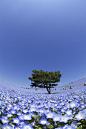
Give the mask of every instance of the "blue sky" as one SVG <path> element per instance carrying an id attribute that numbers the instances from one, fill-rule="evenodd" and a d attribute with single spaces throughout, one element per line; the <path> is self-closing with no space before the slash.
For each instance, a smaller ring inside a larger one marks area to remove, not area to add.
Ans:
<path id="1" fill-rule="evenodd" d="M 0 0 L 0 81 L 1 81 L 21 87 L 28 87 L 30 84 L 30 80 L 28 80 L 28 77 L 30 77 L 32 72 L 32 70 L 39 70 L 41 69 L 45 71 L 56 71 L 60 70 L 62 76 L 60 80 L 60 85 L 69 83 L 69 82 L 78 80 L 79 79 L 86 77 L 86 0 L 14 0 L 16 1 L 8 0 Z"/>

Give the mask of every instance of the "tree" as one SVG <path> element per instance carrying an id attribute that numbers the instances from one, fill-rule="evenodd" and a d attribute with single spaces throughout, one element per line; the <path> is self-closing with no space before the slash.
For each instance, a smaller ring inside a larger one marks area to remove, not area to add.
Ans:
<path id="1" fill-rule="evenodd" d="M 31 80 L 31 85 L 29 86 L 34 87 L 46 88 L 49 94 L 51 93 L 51 88 L 55 88 L 53 87 L 58 85 L 57 82 L 60 82 L 60 79 L 62 75 L 61 76 L 60 71 L 58 71 L 52 72 L 54 71 L 50 72 L 41 70 L 40 71 L 36 70 L 33 70 L 32 73 L 32 77 L 27 78 L 30 80 Z"/>

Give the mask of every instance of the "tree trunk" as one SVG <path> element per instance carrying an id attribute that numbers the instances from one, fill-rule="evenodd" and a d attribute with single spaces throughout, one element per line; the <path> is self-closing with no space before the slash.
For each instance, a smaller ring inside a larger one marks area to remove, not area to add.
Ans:
<path id="1" fill-rule="evenodd" d="M 47 87 L 47 83 L 45 83 L 44 85 L 44 89 L 45 87 L 50 95 L 51 94 L 51 90 L 50 87 Z"/>
<path id="2" fill-rule="evenodd" d="M 47 87 L 46 88 L 49 94 L 51 94 L 51 89 Z"/>

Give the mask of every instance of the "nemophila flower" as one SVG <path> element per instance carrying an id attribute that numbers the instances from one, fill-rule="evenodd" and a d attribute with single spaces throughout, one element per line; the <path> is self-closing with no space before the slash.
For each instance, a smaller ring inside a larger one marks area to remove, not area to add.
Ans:
<path id="1" fill-rule="evenodd" d="M 11 125 L 5 124 L 0 126 L 1 128 L 2 129 L 13 129 L 13 127 Z"/>
<path id="2" fill-rule="evenodd" d="M 12 114 L 16 114 L 16 110 L 11 110 L 10 113 Z"/>
<path id="3" fill-rule="evenodd" d="M 23 109 L 22 112 L 24 113 L 28 113 L 28 109 Z"/>
<path id="4" fill-rule="evenodd" d="M 13 108 L 13 110 L 19 110 L 19 106 L 18 105 L 14 105 Z"/>
<path id="5" fill-rule="evenodd" d="M 13 119 L 13 123 L 19 124 L 19 122 L 20 122 L 18 118 L 11 118 Z"/>
<path id="6" fill-rule="evenodd" d="M 36 108 L 35 107 L 31 107 L 30 110 L 30 112 L 36 111 Z"/>
<path id="7" fill-rule="evenodd" d="M 17 112 L 17 114 L 19 117 L 22 113 L 21 112 Z"/>
<path id="8" fill-rule="evenodd" d="M 22 121 L 24 120 L 24 115 L 19 115 L 18 118 L 21 122 Z"/>
<path id="9" fill-rule="evenodd" d="M 39 110 L 38 108 L 38 112 L 41 114 L 45 114 L 46 110 L 44 108 L 40 108 Z"/>
<path id="10" fill-rule="evenodd" d="M 66 106 L 66 102 L 64 108 L 66 110 L 69 108 Z"/>
<path id="11" fill-rule="evenodd" d="M 5 111 L 4 109 L 4 115 L 7 116 L 8 112 L 9 111 Z"/>
<path id="12" fill-rule="evenodd" d="M 16 97 L 14 97 L 14 99 L 16 102 L 18 98 Z"/>
<path id="13" fill-rule="evenodd" d="M 35 106 L 35 104 L 33 102 L 31 105 L 30 103 L 30 108 L 36 107 Z"/>
<path id="14" fill-rule="evenodd" d="M 54 122 L 62 120 L 61 119 L 61 115 L 55 115 L 53 118 L 53 120 Z"/>
<path id="15" fill-rule="evenodd" d="M 46 114 L 50 112 L 50 109 L 45 109 L 45 112 Z"/>
<path id="16" fill-rule="evenodd" d="M 17 98 L 18 100 L 22 100 L 22 96 L 18 96 Z"/>
<path id="17" fill-rule="evenodd" d="M 75 115 L 75 118 L 78 120 L 85 119 L 86 116 L 85 111 L 79 111 L 79 113 Z"/>
<path id="18" fill-rule="evenodd" d="M 21 128 L 22 129 L 33 129 L 32 125 L 30 124 L 23 124 Z"/>
<path id="19" fill-rule="evenodd" d="M 74 101 L 73 100 L 70 104 L 70 108 L 73 108 L 77 106 L 77 103 Z"/>
<path id="20" fill-rule="evenodd" d="M 5 106 L 7 105 L 2 105 L 1 108 L 4 109 L 5 109 Z"/>
<path id="21" fill-rule="evenodd" d="M 86 109 L 83 110 L 83 111 L 85 114 L 86 116 Z"/>
<path id="22" fill-rule="evenodd" d="M 46 117 L 49 118 L 53 118 L 54 117 L 54 113 L 50 112 L 46 114 Z"/>
<path id="23" fill-rule="evenodd" d="M 80 125 L 76 123 L 79 123 L 77 121 L 73 121 L 71 124 L 71 126 L 76 128 Z"/>
<path id="24" fill-rule="evenodd" d="M 65 101 L 64 103 L 63 101 L 59 104 L 63 106 L 64 104 L 65 106 Z"/>
<path id="25" fill-rule="evenodd" d="M 42 119 L 38 122 L 42 125 L 45 125 L 49 122 L 45 119 Z"/>
<path id="26" fill-rule="evenodd" d="M 61 112 L 64 113 L 65 111 L 64 107 L 63 109 L 62 107 Z"/>
<path id="27" fill-rule="evenodd" d="M 77 109 L 81 110 L 85 108 L 85 104 L 81 104 L 79 108 Z"/>
<path id="28" fill-rule="evenodd" d="M 35 126 L 36 124 L 35 120 L 34 122 L 31 123 L 32 126 Z"/>
<path id="29" fill-rule="evenodd" d="M 57 106 L 58 109 L 61 109 L 62 107 L 59 103 Z"/>
<path id="30" fill-rule="evenodd" d="M 9 105 L 8 103 L 7 108 L 9 111 L 12 107 L 12 105 L 10 104 Z"/>
<path id="31" fill-rule="evenodd" d="M 15 126 L 14 129 L 21 129 L 21 127 L 19 126 Z"/>
<path id="32" fill-rule="evenodd" d="M 24 106 L 26 102 L 24 101 L 22 101 L 21 104 L 21 106 Z"/>
<path id="33" fill-rule="evenodd" d="M 8 113 L 7 116 L 8 118 L 14 116 L 10 113 Z"/>
<path id="34" fill-rule="evenodd" d="M 60 123 L 61 122 L 67 123 L 70 118 L 69 118 L 67 114 L 66 114 L 62 116 L 61 117 Z"/>
<path id="35" fill-rule="evenodd" d="M 3 124 L 7 124 L 9 121 L 7 117 L 2 116 L 2 118 L 0 118 L 0 120 L 1 120 Z"/>
<path id="36" fill-rule="evenodd" d="M 24 120 L 31 120 L 32 119 L 30 114 L 28 115 L 22 115 L 24 116 Z"/>
<path id="37" fill-rule="evenodd" d="M 69 108 L 66 112 L 66 114 L 70 116 L 71 114 L 72 116 L 72 110 L 69 110 Z"/>
<path id="38" fill-rule="evenodd" d="M 62 129 L 77 129 L 73 127 L 74 126 L 69 125 L 66 127 Z"/>

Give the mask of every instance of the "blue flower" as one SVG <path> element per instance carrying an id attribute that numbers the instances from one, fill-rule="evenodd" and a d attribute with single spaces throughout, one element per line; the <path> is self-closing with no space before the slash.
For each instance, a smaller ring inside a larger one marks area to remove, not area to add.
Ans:
<path id="1" fill-rule="evenodd" d="M 81 104 L 79 108 L 77 109 L 80 110 L 81 110 L 85 108 L 85 104 Z"/>
<path id="2" fill-rule="evenodd" d="M 65 115 L 61 116 L 61 118 L 60 122 L 62 122 L 67 123 L 70 118 L 69 117 L 66 113 Z"/>
<path id="3" fill-rule="evenodd" d="M 2 129 L 13 129 L 13 127 L 11 125 L 5 124 L 0 126 L 1 128 Z"/>
<path id="4" fill-rule="evenodd" d="M 66 113 L 68 116 L 72 116 L 73 114 L 72 115 L 72 110 L 69 110 L 69 108 L 66 112 Z"/>
<path id="5" fill-rule="evenodd" d="M 12 110 L 10 111 L 12 114 L 16 114 L 16 110 Z"/>
<path id="6" fill-rule="evenodd" d="M 22 113 L 21 112 L 17 112 L 17 114 L 19 117 Z"/>
<path id="7" fill-rule="evenodd" d="M 10 104 L 8 104 L 6 108 L 8 110 L 12 109 L 12 105 Z"/>
<path id="8" fill-rule="evenodd" d="M 19 115 L 18 118 L 21 122 L 22 121 L 24 120 L 24 115 Z"/>
<path id="9" fill-rule="evenodd" d="M 77 106 L 77 102 L 73 101 L 70 103 L 70 108 L 73 108 Z"/>
<path id="10" fill-rule="evenodd" d="M 30 113 L 31 112 L 38 110 L 34 107 L 31 107 L 30 109 Z"/>
<path id="11" fill-rule="evenodd" d="M 75 128 L 74 127 L 70 125 L 65 128 L 66 129 L 77 129 Z"/>
<path id="12" fill-rule="evenodd" d="M 19 122 L 20 122 L 18 118 L 11 118 L 13 119 L 13 123 L 19 124 Z"/>
<path id="13" fill-rule="evenodd" d="M 17 104 L 13 106 L 13 110 L 19 110 L 19 106 Z"/>
<path id="14" fill-rule="evenodd" d="M 12 114 L 8 113 L 7 116 L 8 118 L 14 116 Z"/>
<path id="15" fill-rule="evenodd" d="M 71 123 L 71 127 L 72 126 L 76 128 L 80 125 L 79 124 L 78 121 L 74 121 Z M 77 123 L 78 123 L 78 124 L 77 125 Z"/>
<path id="16" fill-rule="evenodd" d="M 61 119 L 61 115 L 55 115 L 53 118 L 53 120 L 54 122 L 62 120 Z"/>
<path id="17" fill-rule="evenodd" d="M 36 124 L 35 120 L 34 122 L 31 123 L 32 126 L 35 126 Z"/>
<path id="18" fill-rule="evenodd" d="M 45 119 L 42 119 L 38 122 L 42 125 L 45 125 L 49 122 Z"/>
<path id="19" fill-rule="evenodd" d="M 2 116 L 2 118 L 0 118 L 0 120 L 1 120 L 3 124 L 7 124 L 9 121 L 7 117 Z"/>
<path id="20" fill-rule="evenodd" d="M 53 118 L 54 117 L 54 113 L 50 112 L 46 114 L 47 118 Z"/>
<path id="21" fill-rule="evenodd" d="M 24 120 L 31 120 L 32 119 L 30 114 L 28 115 L 22 115 L 24 116 Z"/>
<path id="22" fill-rule="evenodd" d="M 21 129 L 33 129 L 33 128 L 31 124 L 23 124 Z"/>
<path id="23" fill-rule="evenodd" d="M 86 112 L 84 111 L 79 111 L 79 113 L 75 115 L 75 118 L 78 120 L 85 119 L 86 116 Z"/>

